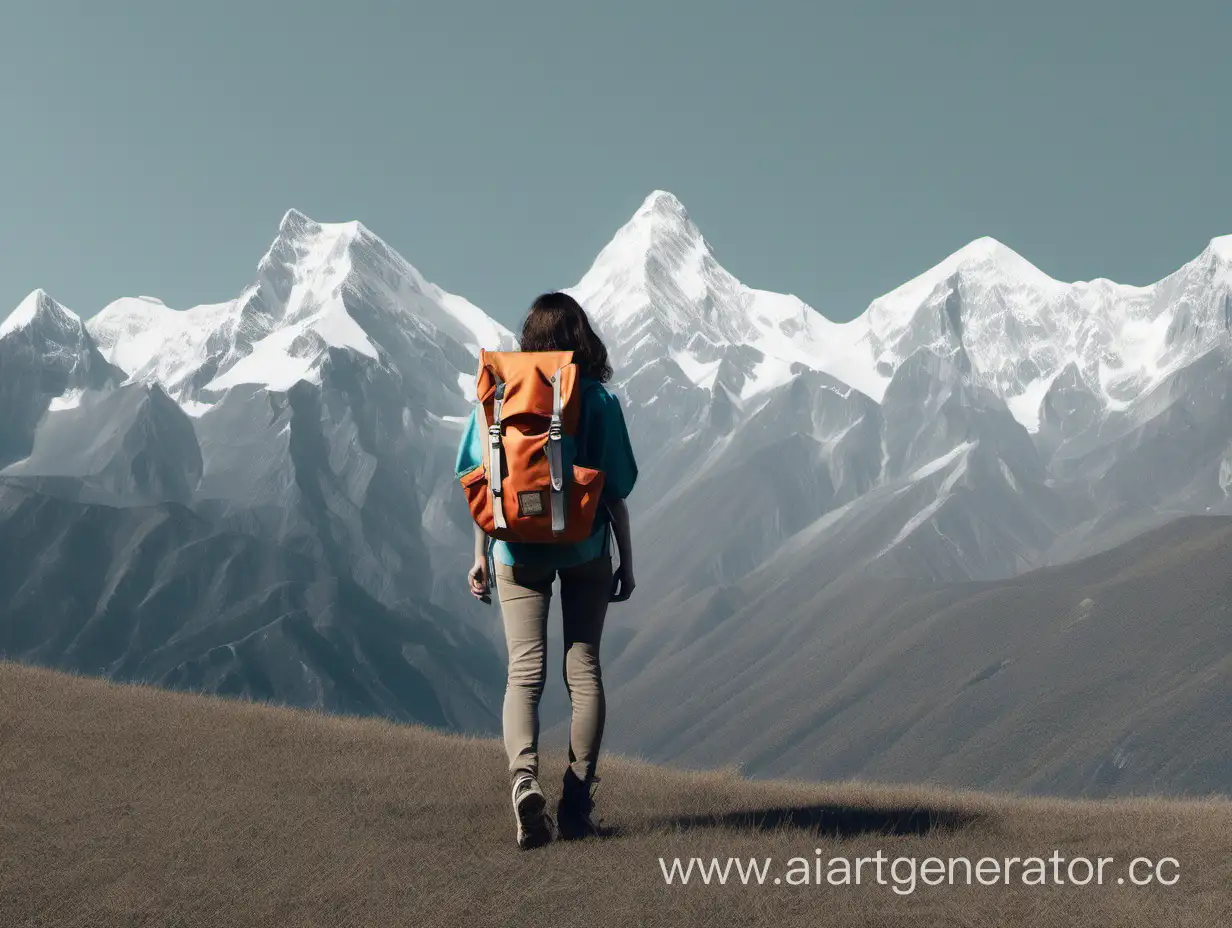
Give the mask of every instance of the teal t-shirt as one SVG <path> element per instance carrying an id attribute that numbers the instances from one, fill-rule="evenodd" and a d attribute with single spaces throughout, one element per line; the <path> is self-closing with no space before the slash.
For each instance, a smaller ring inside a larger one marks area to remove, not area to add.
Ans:
<path id="1" fill-rule="evenodd" d="M 595 379 L 581 377 L 577 383 L 582 395 L 575 460 L 578 465 L 604 471 L 605 479 L 593 531 L 587 539 L 573 544 L 535 543 L 494 541 L 492 547 L 493 556 L 505 564 L 560 568 L 581 564 L 600 556 L 605 552 L 610 521 L 604 503 L 628 497 L 637 479 L 637 467 L 619 400 Z M 472 409 L 463 432 L 456 459 L 455 472 L 459 477 L 482 464 L 482 438 L 476 409 Z"/>

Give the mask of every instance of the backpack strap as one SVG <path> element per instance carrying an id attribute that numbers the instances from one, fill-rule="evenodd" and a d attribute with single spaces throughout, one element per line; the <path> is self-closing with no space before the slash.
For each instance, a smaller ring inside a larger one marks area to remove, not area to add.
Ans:
<path id="1" fill-rule="evenodd" d="M 497 386 L 493 406 L 493 422 L 489 425 L 486 420 L 486 408 L 481 400 L 477 410 L 481 422 L 488 434 L 485 456 L 488 464 L 489 486 L 495 529 L 503 529 L 507 527 L 503 506 L 503 455 L 501 409 L 505 385 L 502 381 Z"/>
<path id="2" fill-rule="evenodd" d="M 564 533 L 566 526 L 566 506 L 564 490 L 564 484 L 562 444 L 562 407 L 560 373 L 559 369 L 551 378 L 553 390 L 553 410 L 550 422 L 547 455 L 549 465 L 552 529 L 554 534 Z"/>

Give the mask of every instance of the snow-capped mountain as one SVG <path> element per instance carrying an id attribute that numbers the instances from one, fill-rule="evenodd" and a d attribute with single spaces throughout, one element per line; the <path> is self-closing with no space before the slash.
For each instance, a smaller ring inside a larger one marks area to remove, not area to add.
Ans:
<path id="1" fill-rule="evenodd" d="M 1114 459 L 1144 458 L 1186 420 L 1191 365 L 1200 364 L 1207 383 L 1217 370 L 1232 311 L 1232 238 L 1215 239 L 1201 256 L 1154 286 L 1133 288 L 1106 281 L 1059 283 L 992 238 L 979 239 L 881 298 L 850 323 L 834 324 L 794 297 L 746 286 L 720 265 L 710 245 L 674 195 L 656 190 L 618 231 L 572 291 L 586 305 L 611 346 L 628 418 L 643 453 L 643 484 L 654 503 L 638 514 L 653 548 L 679 550 L 696 515 L 744 506 L 745 535 L 701 550 L 695 584 L 730 577 L 758 565 L 794 534 L 834 510 L 946 461 L 991 454 L 1007 500 L 1027 492 L 1066 499 L 1072 518 L 1108 527 L 1089 488 L 1098 479 L 1109 502 L 1154 484 L 1136 471 L 1133 488 L 1109 489 Z M 303 493 L 302 483 L 278 472 L 299 448 L 293 396 L 338 397 L 307 413 L 330 421 L 321 449 L 342 489 L 336 506 L 363 501 L 374 474 L 403 473 L 427 514 L 424 528 L 439 541 L 458 542 L 457 520 L 445 517 L 448 481 L 407 460 L 439 461 L 466 405 L 479 345 L 510 347 L 512 335 L 463 298 L 443 292 L 359 223 L 318 223 L 293 210 L 286 214 L 252 284 L 233 300 L 176 311 L 149 296 L 116 300 L 84 326 L 42 293 L 31 296 L 4 324 L 3 336 L 39 331 L 44 353 L 79 378 L 96 369 L 103 379 L 55 390 L 28 406 L 36 418 L 82 402 L 81 394 L 123 377 L 160 388 L 194 418 L 203 463 L 194 494 L 200 507 L 296 510 L 285 495 Z M 1232 435 L 1217 434 L 1193 475 L 1168 474 L 1185 511 L 1219 505 L 1232 481 Z M 923 499 L 913 512 L 887 518 L 876 561 L 899 545 L 953 544 L 933 523 L 938 500 Z M 987 569 L 1019 567 L 1050 556 L 1038 550 L 1039 531 L 1017 527 L 1008 536 L 1037 539 Z M 9 473 L 44 469 L 39 457 L 13 462 Z M 1061 532 L 1068 547 L 1086 530 L 1072 526 Z M 982 501 L 973 514 L 1011 511 Z M 943 573 L 960 572 L 976 563 L 960 559 Z M 19 449 L 32 453 L 32 432 Z"/>
<path id="2" fill-rule="evenodd" d="M 699 387 L 721 386 L 735 399 L 747 399 L 788 381 L 793 369 L 808 368 L 826 372 L 876 398 L 884 385 L 856 348 L 863 333 L 858 325 L 832 323 L 795 297 L 746 287 L 719 265 L 712 250 L 676 196 L 657 190 L 616 234 L 571 293 L 601 322 L 621 365 L 621 380 L 630 380 L 642 366 L 670 362 L 672 373 Z"/>
<path id="3" fill-rule="evenodd" d="M 970 519 L 1016 510 L 1007 502 L 1034 487 L 1035 513 L 1053 511 L 1064 497 L 1076 525 L 1061 531 L 1068 552 L 1083 520 L 1109 528 L 1089 499 L 1091 480 L 1106 473 L 1110 448 L 1138 447 L 1134 433 L 1148 424 L 1182 372 L 1227 336 L 1230 239 L 1217 239 L 1193 262 L 1152 287 L 1058 282 L 992 238 L 977 240 L 881 298 L 850 323 L 834 324 L 795 297 L 747 286 L 725 269 L 678 199 L 656 190 L 620 229 L 571 291 L 587 306 L 612 350 L 628 419 L 642 452 L 644 493 L 655 502 L 638 515 L 650 546 L 666 554 L 682 548 L 699 511 L 723 519 L 736 499 L 746 532 L 698 551 L 693 584 L 729 579 L 761 563 L 797 532 L 836 509 L 968 449 L 993 456 L 1007 506 L 991 506 L 984 495 Z M 338 389 L 342 375 L 376 391 L 363 406 L 368 417 L 384 407 L 379 428 L 362 429 L 357 409 L 339 421 L 331 459 L 348 474 L 342 500 L 363 495 L 380 457 L 350 432 L 399 446 L 398 459 L 445 456 L 455 420 L 464 413 L 478 346 L 511 346 L 512 335 L 471 304 L 438 288 L 359 223 L 317 223 L 291 209 L 251 283 L 236 299 L 176 312 L 151 297 L 116 300 L 90 321 L 88 331 L 107 360 L 139 382 L 158 385 L 194 417 L 203 457 L 197 505 L 234 509 L 229 486 L 246 486 L 240 497 L 283 508 L 300 483 L 251 469 L 250 461 L 286 461 L 294 444 L 285 422 L 259 414 L 260 397 L 303 395 L 302 385 Z M 954 541 L 936 526 L 937 500 L 923 498 L 913 511 L 885 517 L 874 559 L 897 564 L 893 549 L 909 545 L 918 563 L 950 563 Z M 951 564 L 941 574 L 1013 570 L 1053 556 L 1039 550 L 1039 531 L 1019 525 L 1006 535 L 1034 539 L 1025 549 L 988 561 L 980 552 Z M 429 532 L 452 545 L 458 541 L 456 520 L 444 517 L 449 482 L 439 479 L 424 504 Z M 1186 510 L 1218 504 L 1232 468 L 1221 448 L 1200 466 L 1216 472 L 1219 500 L 1185 483 Z M 945 558 L 918 551 L 930 543 L 947 548 Z"/>
<path id="4" fill-rule="evenodd" d="M 1232 237 L 1217 238 L 1192 262 L 1153 286 L 1132 288 L 1104 280 L 1070 283 L 1055 280 L 990 237 L 979 239 L 874 302 L 851 323 L 833 324 L 795 298 L 745 286 L 726 270 L 676 197 L 659 190 L 650 196 L 572 290 L 595 317 L 618 362 L 617 381 L 629 399 L 631 427 L 650 451 L 647 473 L 657 514 L 679 507 L 673 518 L 647 519 L 647 535 L 662 527 L 667 548 L 683 546 L 696 512 L 726 512 L 714 503 L 757 498 L 762 484 L 796 488 L 774 505 L 761 500 L 741 523 L 757 543 L 736 562 L 759 562 L 801 526 L 848 502 L 846 494 L 817 485 L 800 486 L 787 461 L 809 460 L 812 476 L 859 475 L 847 485 L 858 495 L 899 480 L 975 441 L 996 458 L 970 517 L 1000 519 L 1011 510 L 1050 527 L 1000 526 L 1006 537 L 1032 541 L 991 561 L 975 550 L 935 576 L 1013 571 L 1113 542 L 1159 521 L 1159 514 L 1133 510 L 1133 499 L 1151 497 L 1168 519 L 1184 512 L 1222 511 L 1232 479 L 1232 433 L 1211 422 L 1207 444 L 1162 471 L 1165 448 L 1193 445 L 1182 425 L 1196 414 L 1189 401 L 1202 393 L 1180 385 L 1220 370 L 1232 314 Z M 935 523 L 934 500 L 924 500 L 913 512 L 890 518 L 884 528 L 898 543 L 873 547 L 886 569 L 901 569 L 891 549 L 910 546 L 914 563 L 950 563 L 957 546 Z M 731 467 L 745 452 L 796 434 L 810 438 L 809 445 L 743 473 Z M 820 375 L 830 382 L 807 403 L 825 416 L 784 420 L 777 394 L 817 383 Z M 703 582 L 730 577 L 731 556 L 713 554 Z M 1006 505 L 992 505 L 985 494 L 998 479 Z M 1112 470 L 1112 458 L 1141 459 L 1131 479 L 1127 462 Z M 1028 511 L 1009 504 L 1025 493 L 1035 501 Z M 968 533 L 977 540 L 997 532 L 990 526 Z M 934 556 L 918 549 L 931 544 L 944 547 Z M 1143 487 L 1176 486 L 1155 496 Z M 1047 542 L 1048 533 L 1060 533 L 1057 548 Z M 903 384 L 896 399 L 888 395 L 897 380 Z M 1101 511 L 1098 494 L 1117 512 Z"/>
<path id="5" fill-rule="evenodd" d="M 757 565 L 792 532 L 871 485 L 879 458 L 876 402 L 832 376 L 835 371 L 861 383 L 862 369 L 848 364 L 854 328 L 831 323 L 796 298 L 746 287 L 724 269 L 681 203 L 669 193 L 656 190 L 617 233 L 571 292 L 586 308 L 609 347 L 616 367 L 616 388 L 626 401 L 626 418 L 640 455 L 642 496 L 654 503 L 639 513 L 649 568 L 642 578 L 655 589 L 658 572 L 675 592 L 716 581 L 723 582 Z M 745 528 L 741 535 L 724 534 L 719 528 L 735 518 Z M 693 531 L 713 539 L 704 547 L 688 543 Z"/>
<path id="6" fill-rule="evenodd" d="M 23 333 L 31 340 L 42 339 L 51 350 L 67 348 L 82 339 L 83 325 L 78 316 L 57 302 L 41 289 L 35 289 L 4 319 L 0 321 L 0 338 L 13 337 Z"/>
<path id="7" fill-rule="evenodd" d="M 321 707 L 386 710 L 399 703 L 408 718 L 471 719 L 470 708 L 453 713 L 448 706 L 466 702 L 416 653 L 386 653 L 366 629 L 347 627 L 346 607 L 330 598 L 351 596 L 361 611 L 412 617 L 439 625 L 433 650 L 439 661 L 481 668 L 486 677 L 461 685 L 475 693 L 497 684 L 499 664 L 484 613 L 457 582 L 470 558 L 469 514 L 458 506 L 451 464 L 481 348 L 512 347 L 512 335 L 465 300 L 436 287 L 359 223 L 322 224 L 290 210 L 258 266 L 254 282 L 235 299 L 177 312 L 151 297 L 117 300 L 84 325 L 44 295 L 36 295 L 5 322 L 0 348 L 0 388 L 23 401 L 0 425 L 0 435 L 28 422 L 28 433 L 0 465 L 0 483 L 90 505 L 56 510 L 89 526 L 109 521 L 96 504 L 132 507 L 183 503 L 214 532 L 255 538 L 284 552 L 266 561 L 290 566 L 305 559 L 313 576 L 337 578 L 339 585 L 315 584 L 307 611 L 318 622 L 341 623 L 329 648 L 352 648 L 370 678 L 360 689 L 348 688 L 347 658 L 323 656 L 326 644 L 300 641 L 315 657 L 284 655 L 288 668 L 255 659 L 221 627 L 209 637 L 209 656 L 182 641 L 161 652 L 159 678 L 197 686 L 203 673 L 223 690 L 267 695 L 298 700 L 305 691 L 296 668 L 307 659 Z M 144 583 L 192 592 L 215 570 L 194 540 L 183 557 L 163 558 L 140 543 L 118 554 L 110 570 L 124 597 L 108 587 L 81 608 L 103 614 Z M 275 601 L 255 605 L 249 577 L 210 594 L 218 617 L 279 614 L 277 599 L 302 578 L 270 575 L 263 580 Z M 38 645 L 41 654 L 86 647 L 64 631 Z M 252 625 L 234 620 L 234 634 L 254 634 Z M 139 655 L 129 652 L 123 667 L 143 666 Z M 163 524 L 157 513 L 134 523 Z M 183 616 L 201 614 L 185 602 Z"/>
<path id="8" fill-rule="evenodd" d="M 318 223 L 291 209 L 281 221 L 274 243 L 258 263 L 256 280 L 234 300 L 176 312 L 150 297 L 114 301 L 88 324 L 106 355 L 138 381 L 159 384 L 194 417 L 203 463 L 193 506 L 213 519 L 315 551 L 387 604 L 428 590 L 428 598 L 465 614 L 475 610 L 455 588 L 436 579 L 464 568 L 466 524 L 447 504 L 454 490 L 450 462 L 460 419 L 467 412 L 479 348 L 513 347 L 512 334 L 467 301 L 436 286 L 360 223 Z"/>
<path id="9" fill-rule="evenodd" d="M 7 318 L 0 322 L 0 467 L 29 455 L 38 423 L 52 407 L 72 405 L 83 390 L 102 388 L 120 382 L 125 374 L 106 361 L 78 316 L 40 289 L 29 294 Z"/>
<path id="10" fill-rule="evenodd" d="M 630 426 L 638 448 L 644 448 L 643 479 L 654 505 L 642 514 L 641 531 L 651 552 L 648 582 L 675 593 L 733 580 L 759 565 L 815 520 L 964 447 L 983 442 L 975 457 L 995 462 L 964 517 L 972 541 L 993 535 L 993 526 L 979 527 L 984 513 L 1015 514 L 1025 523 L 1036 522 L 1030 511 L 1011 504 L 1026 485 L 1034 496 L 1049 497 L 1041 463 L 1028 433 L 1011 415 L 1002 396 L 972 375 L 960 352 L 939 338 L 909 338 L 908 325 L 894 326 L 893 309 L 907 320 L 928 318 L 935 285 L 922 278 L 845 325 L 830 322 L 795 297 L 747 287 L 719 264 L 714 252 L 676 198 L 660 190 L 649 197 L 571 291 L 587 307 L 618 361 L 617 386 L 628 397 Z M 939 502 L 922 487 L 873 521 L 878 542 L 866 546 L 868 557 L 891 562 L 898 547 L 914 547 L 913 564 L 938 566 L 936 576 L 987 575 L 1014 569 L 1040 555 L 1040 528 L 1030 523 L 1003 527 L 1007 538 L 1031 539 L 1024 549 L 997 555 L 970 549 L 954 557 L 955 543 L 935 525 L 943 515 Z M 956 268 L 981 267 L 988 245 L 978 242 L 931 275 L 941 281 Z M 952 521 L 969 498 L 961 491 L 943 512 Z M 923 303 L 911 314 L 902 309 L 915 296 Z M 700 548 L 690 540 L 699 534 L 710 540 Z M 1007 497 L 1004 504 L 989 503 L 998 494 Z"/>
<path id="11" fill-rule="evenodd" d="M 953 357 L 977 380 L 998 391 L 1024 426 L 1037 429 L 1042 399 L 1056 378 L 1071 365 L 1109 409 L 1123 408 L 1225 336 L 1232 314 L 1232 236 L 1215 239 L 1198 258 L 1154 285 L 1142 287 L 1123 286 L 1104 279 L 1074 283 L 1057 282 L 1005 246 L 989 238 L 977 240 L 918 277 L 873 302 L 858 323 L 868 331 L 861 343 L 872 348 L 877 369 L 889 373 L 919 347 Z"/>
<path id="12" fill-rule="evenodd" d="M 158 383 L 174 397 L 196 403 L 218 397 L 231 387 L 244 383 L 283 392 L 299 381 L 320 383 L 321 369 L 331 349 L 347 351 L 393 367 L 400 375 L 445 374 L 428 408 L 456 412 L 459 402 L 445 400 L 445 393 L 464 399 L 466 389 L 452 368 L 473 376 L 472 363 L 480 347 L 511 345 L 511 334 L 467 301 L 435 286 L 358 222 L 320 224 L 291 209 L 282 220 L 274 243 L 258 265 L 257 279 L 236 300 L 175 311 L 151 296 L 113 301 L 89 322 L 89 329 L 109 359 L 136 379 Z"/>

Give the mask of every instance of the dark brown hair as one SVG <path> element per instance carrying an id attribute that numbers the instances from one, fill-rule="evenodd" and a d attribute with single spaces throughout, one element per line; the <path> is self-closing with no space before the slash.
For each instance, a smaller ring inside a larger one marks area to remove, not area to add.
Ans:
<path id="1" fill-rule="evenodd" d="M 574 352 L 574 360 L 583 375 L 605 383 L 613 374 L 606 347 L 593 328 L 582 306 L 569 295 L 561 292 L 543 293 L 535 299 L 523 324 L 519 346 L 524 351 L 549 351 L 570 350 Z"/>

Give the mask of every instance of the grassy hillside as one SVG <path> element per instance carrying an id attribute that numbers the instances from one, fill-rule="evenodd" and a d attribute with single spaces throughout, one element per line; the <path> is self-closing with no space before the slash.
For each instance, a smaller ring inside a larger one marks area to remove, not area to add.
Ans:
<path id="1" fill-rule="evenodd" d="M 1232 919 L 1232 804 L 1225 800 L 1080 803 L 875 787 L 749 781 L 724 773 L 697 774 L 616 760 L 606 765 L 600 798 L 609 838 L 525 852 L 513 848 L 501 751 L 494 741 L 453 737 L 409 727 L 121 685 L 0 662 L 0 926 L 286 926 L 510 924 L 527 925 L 1018 925 L 1217 926 Z M 866 869 L 862 886 L 772 885 L 794 857 L 813 858 L 837 857 L 1018 856 L 1115 857 L 1104 886 L 922 886 L 901 896 Z M 733 869 L 727 885 L 665 885 L 659 857 L 774 857 L 766 886 L 740 885 Z M 1116 885 L 1132 857 L 1177 857 L 1180 879 L 1175 887 Z"/>

